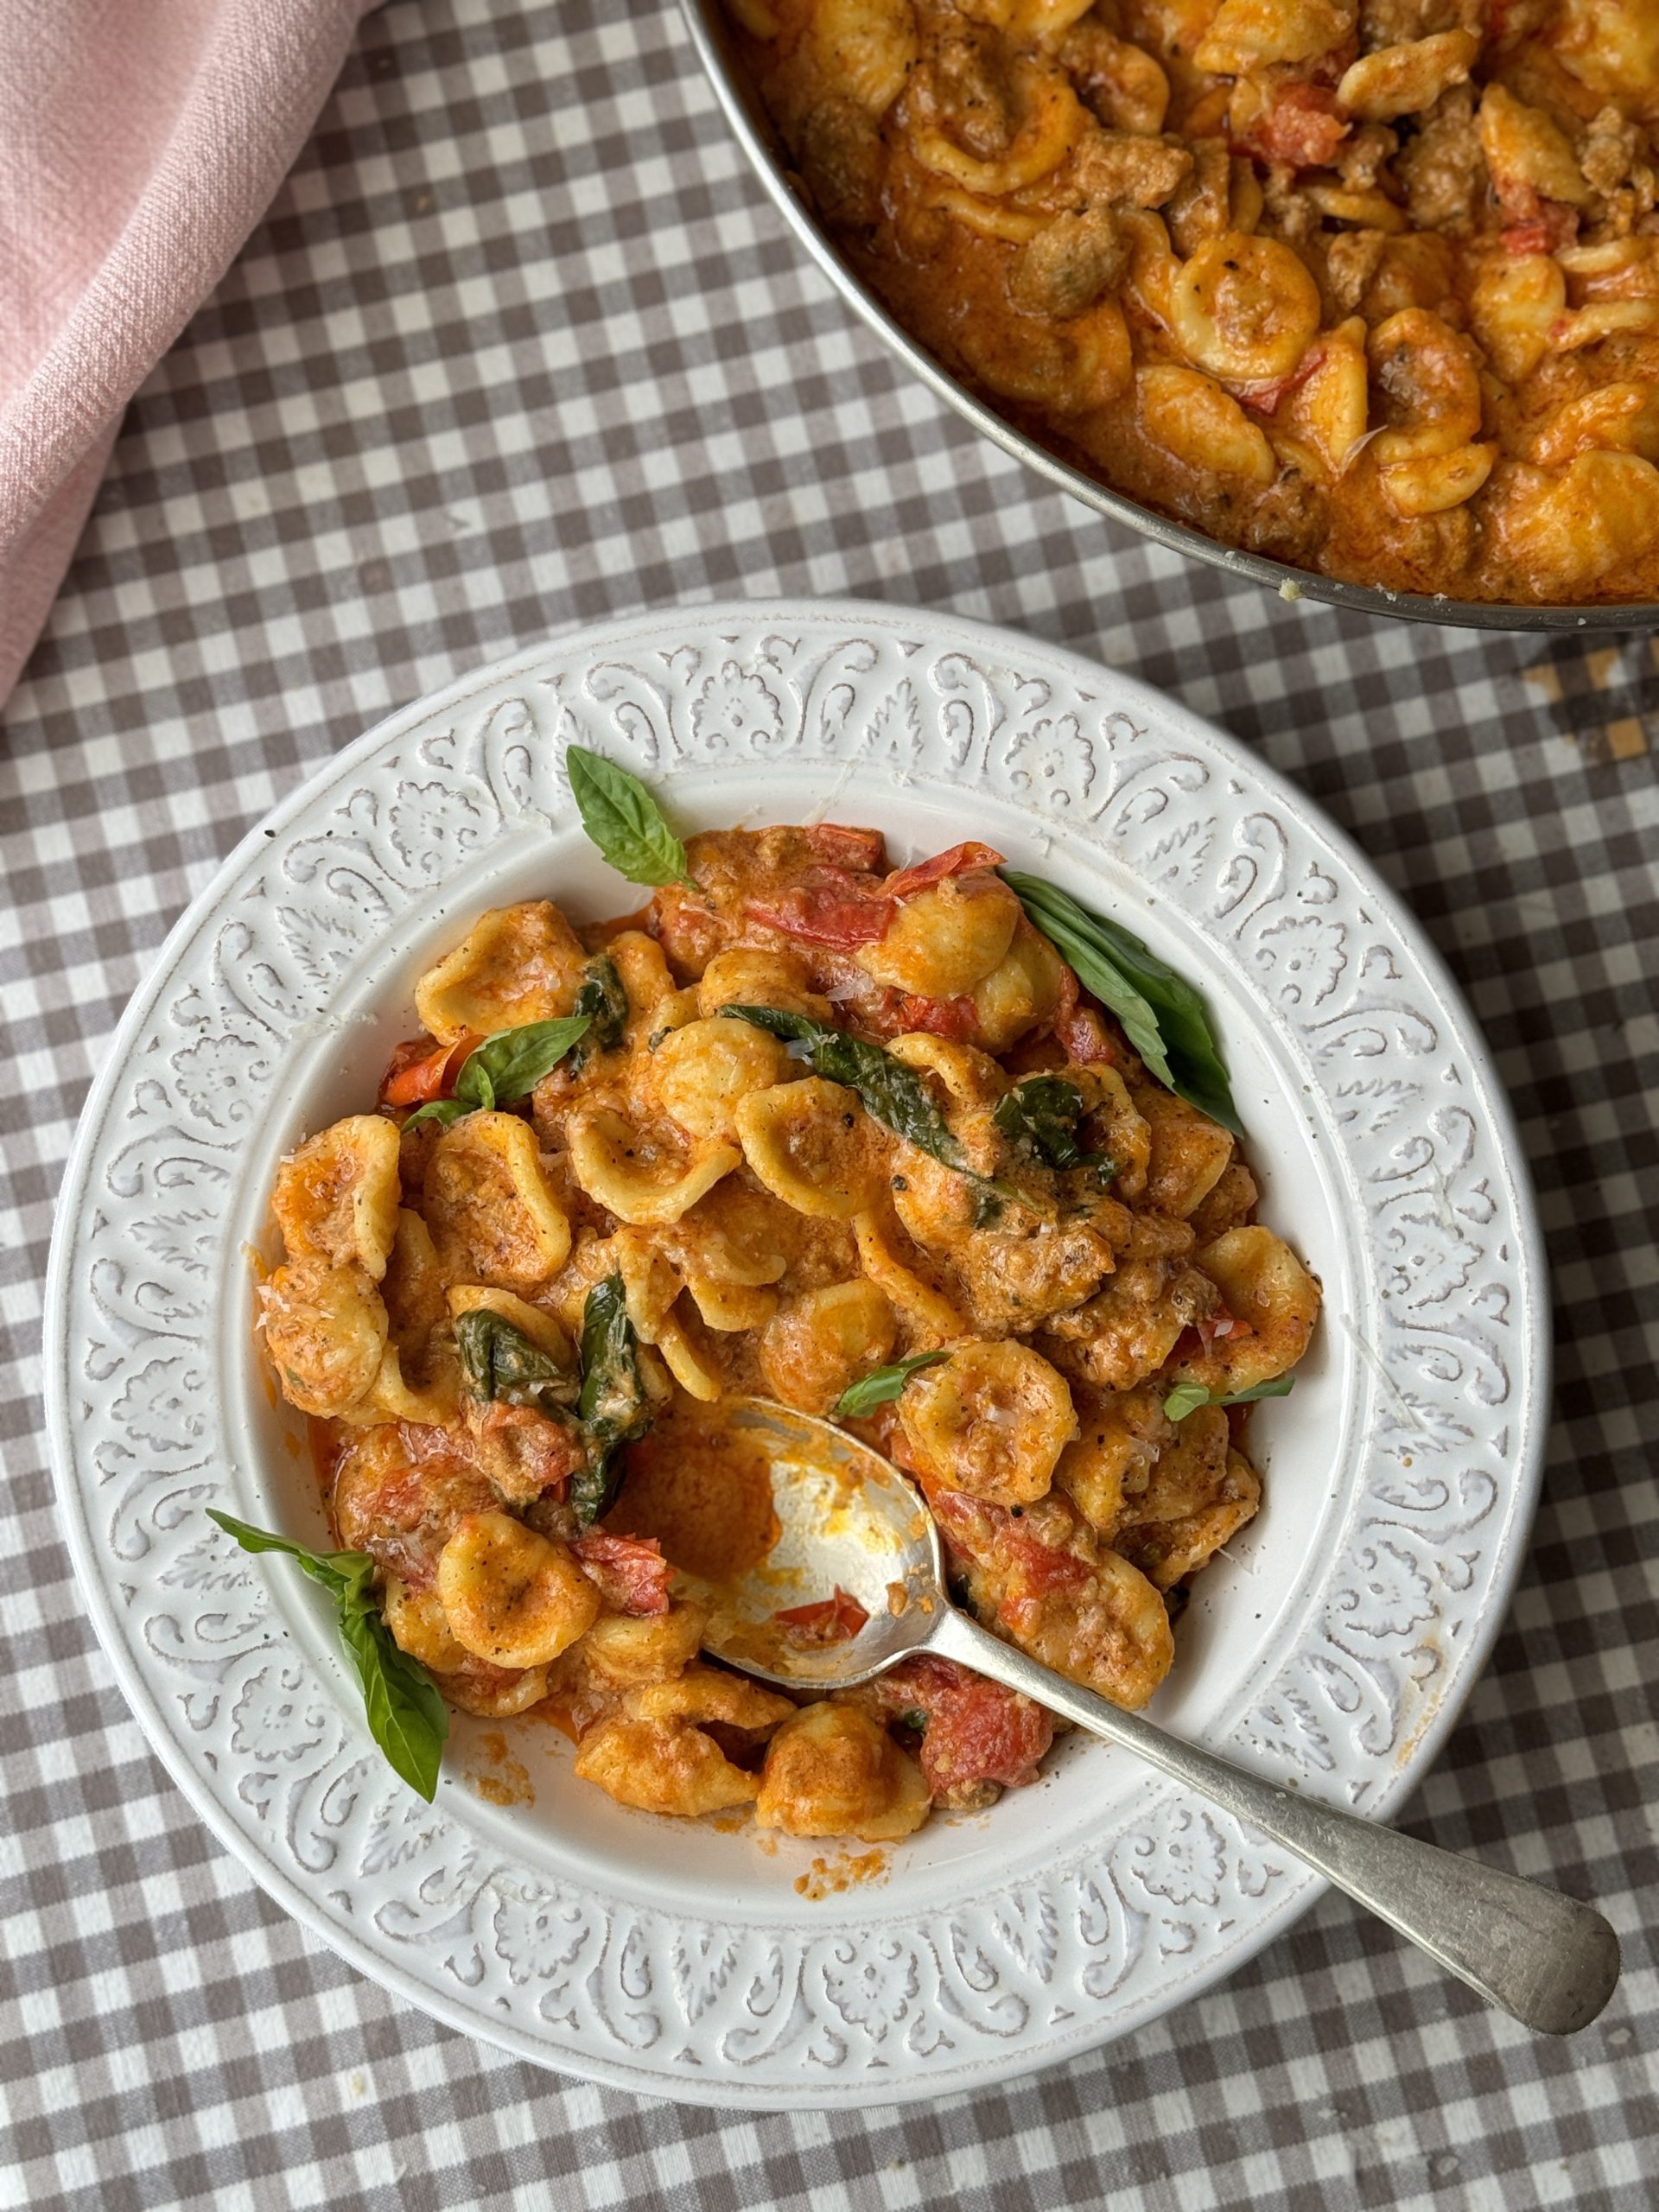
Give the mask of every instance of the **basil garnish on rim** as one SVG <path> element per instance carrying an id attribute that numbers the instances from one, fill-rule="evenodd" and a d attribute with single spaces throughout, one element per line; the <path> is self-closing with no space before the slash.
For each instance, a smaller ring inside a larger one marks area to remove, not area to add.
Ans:
<path id="1" fill-rule="evenodd" d="M 1156 1079 L 1238 1136 L 1244 1133 L 1203 1001 L 1194 988 L 1123 927 L 1085 909 L 1064 892 L 1022 871 L 1003 868 L 1001 874 L 1020 898 L 1028 919 L 1058 950 L 1090 994 L 1118 1018 L 1130 1043 Z"/>
<path id="2" fill-rule="evenodd" d="M 448 1713 L 429 1673 L 397 1644 L 382 1617 L 372 1585 L 376 1562 L 361 1553 L 317 1554 L 286 1538 L 258 1529 L 213 1508 L 207 1516 L 249 1553 L 276 1552 L 290 1557 L 334 1599 L 341 1645 L 358 1675 L 371 1733 L 399 1777 L 429 1802 L 434 1798 L 442 1748 L 448 1732 Z"/>
<path id="3" fill-rule="evenodd" d="M 1084 1149 L 1077 1141 L 1077 1127 L 1084 1110 L 1084 1096 L 1077 1086 L 1058 1076 L 1036 1073 L 1016 1083 L 998 1102 L 991 1115 L 995 1126 L 1020 1151 L 1036 1162 L 1058 1171 L 1092 1167 L 1103 1183 L 1116 1173 L 1116 1164 L 1106 1154 Z"/>
<path id="4" fill-rule="evenodd" d="M 660 887 L 690 880 L 685 849 L 668 826 L 653 797 L 639 779 L 603 755 L 572 745 L 565 754 L 567 777 L 587 834 L 609 864 L 630 881 L 645 886 Z"/>
<path id="5" fill-rule="evenodd" d="M 583 1011 L 567 1016 L 522 1026 L 494 1033 L 478 1046 L 461 1065 L 452 1097 L 430 1101 L 410 1115 L 403 1126 L 407 1128 L 424 1120 L 436 1120 L 447 1127 L 471 1110 L 489 1110 L 522 1100 L 588 1031 L 591 1017 Z"/>
<path id="6" fill-rule="evenodd" d="M 1294 1376 L 1285 1375 L 1236 1393 L 1213 1393 L 1203 1385 L 1190 1382 L 1176 1384 L 1164 1399 L 1163 1410 L 1167 1418 L 1177 1424 L 1192 1412 L 1208 1405 L 1225 1407 L 1249 1403 L 1268 1398 L 1288 1395 L 1294 1387 Z"/>
<path id="7" fill-rule="evenodd" d="M 860 1418 L 899 1397 L 912 1376 L 949 1357 L 947 1351 L 933 1350 L 872 1370 L 847 1387 L 832 1409 L 833 1418 Z"/>

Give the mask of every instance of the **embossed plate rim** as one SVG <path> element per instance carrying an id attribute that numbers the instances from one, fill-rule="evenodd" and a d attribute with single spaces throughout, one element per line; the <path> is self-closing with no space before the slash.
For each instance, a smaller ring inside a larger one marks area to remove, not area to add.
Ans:
<path id="1" fill-rule="evenodd" d="M 664 610 L 587 632 L 576 627 L 494 663 L 395 713 L 327 761 L 251 830 L 175 926 L 119 1025 L 86 1103 L 64 1182 L 47 1286 L 46 1392 L 54 1465 L 72 1553 L 99 1638 L 149 1741 L 209 1827 L 289 1913 L 361 1971 L 463 2031 L 480 2034 L 524 2057 L 632 2089 L 716 2106 L 772 2108 L 783 2099 L 824 2106 L 936 2095 L 1055 2061 L 1141 2024 L 1243 1963 L 1313 1898 L 1315 1878 L 1290 1874 L 1277 1901 L 1254 1913 L 1244 1933 L 1192 1963 L 1174 1959 L 1156 1989 L 1114 2012 L 1077 2017 L 1069 2033 L 1054 2034 L 1054 2021 L 992 2054 L 833 2082 L 793 2075 L 786 2083 L 713 2070 L 701 2079 L 540 2036 L 453 1998 L 403 1966 L 355 1925 L 329 1916 L 319 1889 L 278 1863 L 216 1795 L 122 1631 L 107 1560 L 99 1557 L 83 1509 L 69 1416 L 69 1272 L 86 1187 L 135 1045 L 199 937 L 223 924 L 225 901 L 255 861 L 268 862 L 272 838 L 296 827 L 359 767 L 465 705 L 563 657 L 586 655 L 590 664 L 644 644 L 719 645 L 727 632 L 870 632 L 978 657 L 991 671 L 1056 676 L 1071 689 L 1109 699 L 1223 764 L 1345 868 L 1378 923 L 1416 965 L 1432 1009 L 1453 1033 L 1471 1096 L 1488 1118 L 1525 1298 L 1516 1331 L 1527 1363 L 1513 1417 L 1523 1447 L 1510 1478 L 1484 1601 L 1458 1654 L 1456 1672 L 1371 1802 L 1395 1808 L 1432 1759 L 1489 1653 L 1511 1593 L 1541 1471 L 1548 1382 L 1548 1315 L 1541 1239 L 1511 1114 L 1477 1027 L 1434 950 L 1356 847 L 1304 796 L 1233 739 L 1173 701 L 1074 652 L 955 615 L 855 601 L 730 601 Z M 599 1899 L 601 1910 L 653 1911 L 648 1901 Z M 1078 823 L 1077 834 L 1108 850 L 1103 832 Z M 1253 997 L 1242 963 L 1236 969 L 1242 999 Z M 899 772 L 867 762 L 867 771 L 896 778 Z M 963 1910 L 981 1898 L 941 1900 Z"/>

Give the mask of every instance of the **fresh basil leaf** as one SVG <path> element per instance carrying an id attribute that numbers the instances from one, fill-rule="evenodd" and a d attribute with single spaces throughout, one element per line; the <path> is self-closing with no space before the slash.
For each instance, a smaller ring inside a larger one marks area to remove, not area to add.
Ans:
<path id="1" fill-rule="evenodd" d="M 721 1009 L 721 1015 L 741 1019 L 806 1050 L 801 1055 L 814 1074 L 853 1090 L 873 1118 L 944 1166 L 961 1172 L 971 1172 L 963 1147 L 943 1118 L 922 1077 L 878 1046 L 801 1015 L 771 1007 L 729 1004 Z"/>
<path id="2" fill-rule="evenodd" d="M 1177 1384 L 1166 1395 L 1162 1408 L 1166 1417 L 1178 1424 L 1193 1411 L 1207 1405 L 1230 1407 L 1289 1395 L 1294 1384 L 1294 1376 L 1284 1375 L 1235 1394 L 1213 1393 L 1202 1385 L 1188 1382 Z"/>
<path id="3" fill-rule="evenodd" d="M 410 1115 L 403 1126 L 407 1129 L 429 1118 L 448 1127 L 470 1110 L 492 1110 L 523 1099 L 548 1072 L 586 1036 L 591 1019 L 579 1006 L 571 1015 L 516 1027 L 486 1037 L 467 1057 L 456 1077 L 453 1097 L 428 1102 Z"/>
<path id="4" fill-rule="evenodd" d="M 335 1599 L 341 1646 L 358 1675 L 371 1734 L 399 1776 L 429 1802 L 433 1799 L 449 1723 L 447 1708 L 428 1670 L 398 1647 L 384 1622 L 372 1586 L 376 1563 L 365 1553 L 319 1554 L 283 1537 L 258 1529 L 213 1508 L 207 1516 L 249 1553 L 276 1552 L 291 1558 Z"/>
<path id="5" fill-rule="evenodd" d="M 1103 1183 L 1117 1172 L 1109 1155 L 1084 1148 L 1077 1142 L 1077 1128 L 1084 1110 L 1084 1096 L 1079 1088 L 1061 1077 L 1038 1073 L 1022 1079 L 999 1100 L 992 1114 L 995 1126 L 1027 1157 L 1059 1172 L 1093 1167 Z"/>
<path id="6" fill-rule="evenodd" d="M 601 754 L 572 745 L 565 753 L 567 777 L 586 832 L 605 859 L 629 881 L 657 887 L 690 880 L 685 848 L 669 828 L 654 798 L 639 779 Z"/>
<path id="7" fill-rule="evenodd" d="M 426 1120 L 435 1121 L 447 1128 L 474 1108 L 456 1096 L 430 1101 L 421 1106 L 409 1116 L 402 1126 L 406 1130 Z"/>
<path id="8" fill-rule="evenodd" d="M 728 1003 L 719 1009 L 721 1018 L 734 1018 L 743 1020 L 785 1042 L 803 1044 L 815 1048 L 820 1039 L 839 1033 L 808 1017 L 791 1011 L 762 1006 Z"/>
<path id="9" fill-rule="evenodd" d="M 576 995 L 573 1013 L 586 1018 L 589 1027 L 571 1054 L 571 1072 L 579 1074 L 596 1051 L 613 1051 L 623 1045 L 631 1007 L 630 999 L 613 957 L 602 953 L 588 963 L 584 980 Z"/>
<path id="10" fill-rule="evenodd" d="M 594 1286 L 585 1300 L 581 1348 L 582 1378 L 578 1409 L 583 1426 L 606 1446 L 642 1433 L 650 1421 L 651 1408 L 639 1370 L 637 1341 L 627 1312 L 624 1280 L 618 1271 Z"/>
<path id="11" fill-rule="evenodd" d="M 490 1035 L 468 1056 L 456 1081 L 455 1096 L 486 1109 L 522 1101 L 562 1058 L 584 1039 L 591 1025 L 591 1017 L 579 1007 L 571 1015 L 524 1025 Z"/>
<path id="12" fill-rule="evenodd" d="M 361 1600 L 375 1573 L 375 1561 L 363 1553 L 320 1554 L 283 1536 L 259 1529 L 216 1509 L 207 1509 L 208 1516 L 249 1554 L 273 1552 L 292 1558 L 309 1578 L 320 1584 L 342 1604 L 355 1605 Z"/>
<path id="13" fill-rule="evenodd" d="M 1093 918 L 1065 895 L 1018 871 L 1005 871 L 1007 881 L 1020 897 L 1028 920 L 1055 945 L 1089 991 L 1118 1019 L 1129 1042 L 1157 1080 L 1173 1089 L 1174 1078 L 1153 1007 L 1113 958 L 1103 938 L 1090 931 Z"/>
<path id="14" fill-rule="evenodd" d="M 1029 920 L 1060 950 L 1090 992 L 1118 1017 L 1131 1044 L 1156 1078 L 1238 1136 L 1245 1134 L 1202 999 L 1191 985 L 1123 926 L 1084 908 L 1063 891 L 1020 870 L 1003 869 L 1003 876 L 1020 898 Z"/>
<path id="15" fill-rule="evenodd" d="M 488 1307 L 476 1307 L 462 1313 L 455 1319 L 454 1333 L 464 1380 L 472 1395 L 484 1402 L 497 1401 L 556 1414 L 561 1406 L 575 1403 L 580 1385 L 509 1319 Z"/>
<path id="16" fill-rule="evenodd" d="M 643 1433 L 651 1424 L 653 1410 L 640 1370 L 636 1334 L 627 1313 L 624 1278 L 616 1272 L 594 1287 L 585 1300 L 581 1351 L 582 1381 L 577 1414 L 594 1448 L 590 1461 L 572 1476 L 568 1498 L 582 1526 L 592 1525 L 613 1503 L 621 1480 L 620 1447 Z"/>
<path id="17" fill-rule="evenodd" d="M 1187 1382 L 1175 1385 L 1165 1398 L 1163 1404 L 1164 1414 L 1171 1421 L 1179 1423 L 1192 1412 L 1210 1403 L 1210 1392 L 1206 1386 Z"/>
<path id="18" fill-rule="evenodd" d="M 429 1674 L 397 1644 L 379 1612 L 371 1607 L 342 1612 L 339 1624 L 342 1643 L 359 1675 L 370 1732 L 397 1773 L 429 1803 L 434 1798 L 448 1723 L 448 1710 Z"/>
<path id="19" fill-rule="evenodd" d="M 833 1407 L 833 1418 L 860 1418 L 899 1397 L 912 1376 L 949 1357 L 948 1351 L 935 1350 L 871 1370 L 849 1386 Z"/>
<path id="20" fill-rule="evenodd" d="M 621 1485 L 622 1465 L 619 1452 L 605 1448 L 571 1476 L 567 1498 L 580 1527 L 588 1528 L 601 1519 L 614 1502 Z"/>

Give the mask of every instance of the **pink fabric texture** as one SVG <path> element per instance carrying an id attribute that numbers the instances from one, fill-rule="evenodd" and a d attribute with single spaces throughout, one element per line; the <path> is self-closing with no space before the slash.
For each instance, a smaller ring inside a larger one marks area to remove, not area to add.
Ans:
<path id="1" fill-rule="evenodd" d="M 0 705 L 38 636 L 90 508 L 127 402 L 227 268 L 297 154 L 341 65 L 365 0 L 0 0 Z"/>

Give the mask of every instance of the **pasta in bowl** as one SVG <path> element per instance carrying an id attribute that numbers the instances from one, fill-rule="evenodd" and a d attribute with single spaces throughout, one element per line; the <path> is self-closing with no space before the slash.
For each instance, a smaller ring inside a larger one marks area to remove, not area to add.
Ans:
<path id="1" fill-rule="evenodd" d="M 431 1795 L 448 1705 L 492 1720 L 552 1712 L 575 1738 L 575 1775 L 638 1810 L 690 1817 L 750 1810 L 761 1830 L 883 1842 L 914 1833 L 934 1808 L 981 1810 L 1039 1775 L 1054 1727 L 1040 1707 L 944 1659 L 918 1654 L 858 1691 L 788 1697 L 702 1655 L 727 1586 L 765 1562 L 777 1532 L 766 1465 L 718 1422 L 722 1403 L 756 1395 L 846 1422 L 908 1473 L 943 1532 L 962 1599 L 994 1630 L 1126 1708 L 1143 1705 L 1176 1663 L 1176 1624 L 1194 1579 L 1257 1511 L 1262 1485 L 1246 1447 L 1249 1403 L 1286 1391 L 1319 1319 L 1320 1286 L 1291 1247 L 1262 1222 L 1226 1076 L 1197 995 L 1136 938 L 972 840 L 895 870 L 879 831 L 831 823 L 674 836 L 645 788 L 603 757 L 571 750 L 570 780 L 591 835 L 652 897 L 632 914 L 577 927 L 553 899 L 533 898 L 480 914 L 417 984 L 423 1034 L 397 1046 L 367 1108 L 317 1130 L 282 1162 L 271 1198 L 284 1253 L 260 1290 L 263 1340 L 281 1395 L 309 1420 L 339 1553 L 302 1558 L 334 1592 L 377 1735 L 405 1777 Z M 780 1572 L 774 1633 L 811 1642 L 857 1637 L 869 1615 L 844 1592 L 791 1589 Z M 219 1516 L 246 1543 L 298 1549 Z"/>

